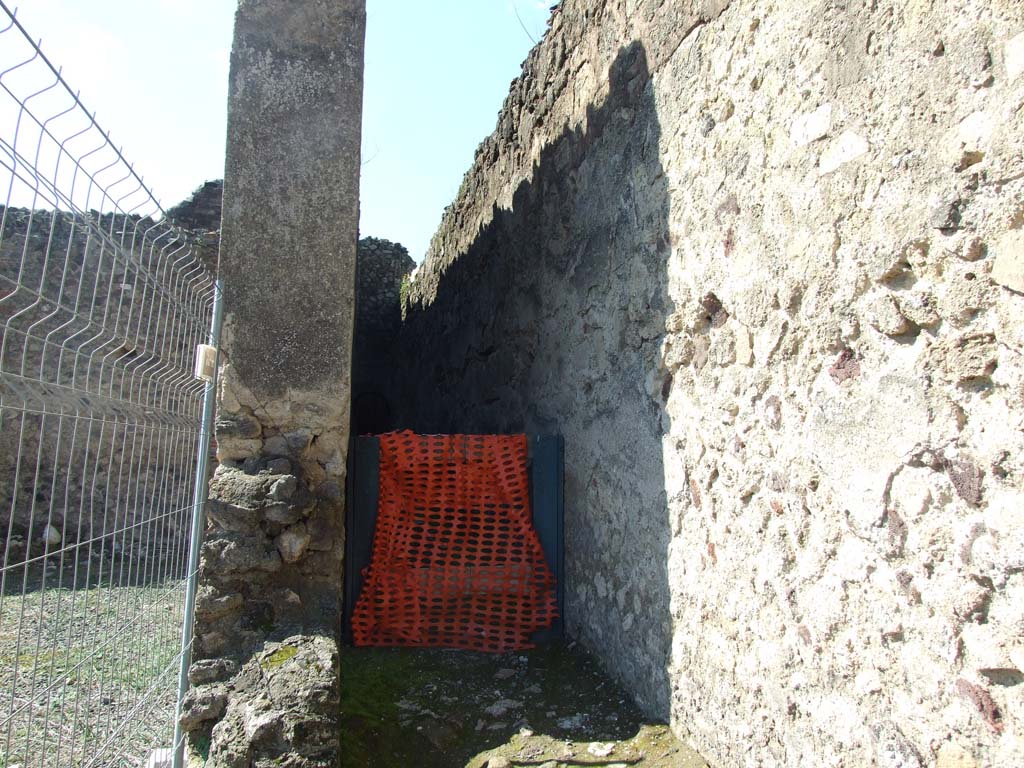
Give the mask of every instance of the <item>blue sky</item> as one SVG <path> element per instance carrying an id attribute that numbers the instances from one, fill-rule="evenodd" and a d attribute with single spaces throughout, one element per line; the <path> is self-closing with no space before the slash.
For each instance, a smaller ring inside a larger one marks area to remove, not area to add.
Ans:
<path id="1" fill-rule="evenodd" d="M 452 201 L 481 141 L 494 130 L 497 114 L 531 47 L 544 34 L 552 0 L 369 0 L 363 127 L 363 166 L 361 192 L 361 233 L 401 241 L 419 262 L 439 222 L 443 208 Z"/>
<path id="2" fill-rule="evenodd" d="M 552 0 L 369 0 L 364 111 L 361 233 L 401 241 L 419 261 L 446 205 L 451 202 L 481 140 L 494 129 L 497 113 L 533 42 L 543 34 Z M 139 171 L 165 208 L 177 203 L 205 180 L 223 176 L 228 61 L 236 0 L 4 0 L 19 7 L 18 17 L 56 65 L 63 66 L 65 77 Z"/>

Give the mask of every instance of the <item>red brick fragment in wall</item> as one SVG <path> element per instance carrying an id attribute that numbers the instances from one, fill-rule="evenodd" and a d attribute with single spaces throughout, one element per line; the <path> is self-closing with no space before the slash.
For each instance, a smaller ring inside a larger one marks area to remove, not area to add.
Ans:
<path id="1" fill-rule="evenodd" d="M 525 435 L 419 435 L 405 431 L 380 436 L 380 497 L 371 563 L 351 620 L 355 645 L 440 647 L 499 652 L 529 648 L 531 633 L 549 626 L 556 617 L 555 582 L 532 524 L 527 471 L 527 441 Z"/>
<path id="2" fill-rule="evenodd" d="M 847 380 L 857 378 L 861 372 L 859 359 L 851 348 L 844 348 L 840 353 L 833 365 L 829 369 L 829 374 L 838 385 Z"/>
<path id="3" fill-rule="evenodd" d="M 957 692 L 974 705 L 984 720 L 994 732 L 1001 733 L 1004 727 L 1000 710 L 990 694 L 983 687 L 961 678 L 956 681 L 955 686 Z"/>

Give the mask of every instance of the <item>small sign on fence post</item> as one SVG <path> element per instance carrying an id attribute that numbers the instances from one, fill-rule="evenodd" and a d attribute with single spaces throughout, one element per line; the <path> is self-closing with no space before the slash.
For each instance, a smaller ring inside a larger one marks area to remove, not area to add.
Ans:
<path id="1" fill-rule="evenodd" d="M 209 383 L 214 381 L 216 374 L 217 352 L 217 348 L 207 344 L 199 344 L 196 349 L 195 369 L 194 374 L 195 378 L 200 379 Z"/>

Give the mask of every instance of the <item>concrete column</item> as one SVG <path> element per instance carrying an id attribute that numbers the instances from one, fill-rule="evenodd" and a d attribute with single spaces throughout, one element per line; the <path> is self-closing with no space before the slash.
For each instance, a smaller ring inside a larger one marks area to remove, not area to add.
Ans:
<path id="1" fill-rule="evenodd" d="M 366 0 L 239 0 L 230 73 L 227 159 L 224 180 L 220 274 L 226 292 L 217 432 L 219 466 L 212 480 L 208 516 L 210 521 L 199 574 L 196 655 L 204 669 L 239 669 L 205 659 L 228 658 L 241 666 L 220 721 L 198 712 L 189 720 L 193 737 L 212 730 L 211 758 L 217 764 L 260 758 L 284 759 L 285 753 L 328 759 L 337 752 L 337 656 L 334 644 L 340 628 L 343 545 L 344 483 L 348 442 Z M 257 727 L 249 723 L 271 699 L 278 710 L 266 716 L 274 736 L 248 736 Z M 280 688 L 277 694 L 261 694 L 263 687 Z"/>

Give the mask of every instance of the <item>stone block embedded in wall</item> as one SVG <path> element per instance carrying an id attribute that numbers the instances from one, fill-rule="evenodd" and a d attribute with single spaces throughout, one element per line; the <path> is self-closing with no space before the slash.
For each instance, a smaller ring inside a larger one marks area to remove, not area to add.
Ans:
<path id="1" fill-rule="evenodd" d="M 1024 294 L 1024 230 L 1019 229 L 1008 231 L 1000 236 L 992 245 L 994 256 L 991 276 L 993 280 L 1001 285 L 1018 293 Z"/>

